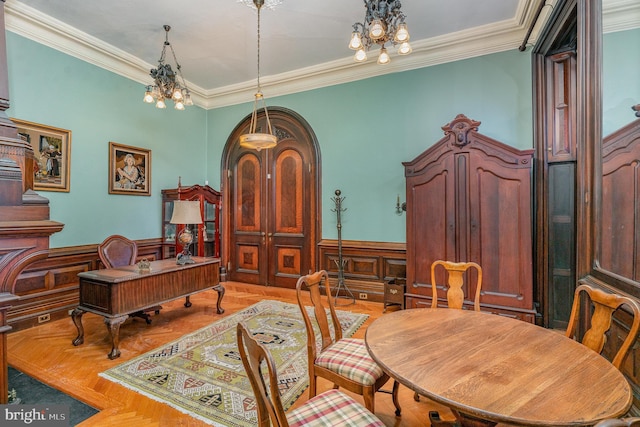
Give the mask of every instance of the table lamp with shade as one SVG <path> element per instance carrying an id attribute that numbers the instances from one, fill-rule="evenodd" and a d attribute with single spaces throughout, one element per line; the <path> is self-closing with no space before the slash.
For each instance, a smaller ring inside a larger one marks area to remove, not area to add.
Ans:
<path id="1" fill-rule="evenodd" d="M 185 225 L 184 229 L 177 235 L 177 240 L 183 247 L 183 251 L 177 255 L 176 261 L 178 265 L 192 264 L 196 262 L 191 258 L 191 254 L 189 248 L 194 239 L 193 234 L 189 227 L 190 224 L 203 224 L 199 201 L 180 201 L 178 200 L 173 202 L 173 213 L 170 222 L 172 224 L 176 224 Z"/>

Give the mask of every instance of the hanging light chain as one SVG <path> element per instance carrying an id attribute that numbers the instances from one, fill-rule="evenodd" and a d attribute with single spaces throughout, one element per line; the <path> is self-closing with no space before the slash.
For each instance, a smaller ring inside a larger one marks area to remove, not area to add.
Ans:
<path id="1" fill-rule="evenodd" d="M 261 36 L 260 27 L 260 14 L 262 3 L 256 1 L 257 13 L 257 84 L 258 92 L 261 92 L 260 75 L 260 34 Z"/>

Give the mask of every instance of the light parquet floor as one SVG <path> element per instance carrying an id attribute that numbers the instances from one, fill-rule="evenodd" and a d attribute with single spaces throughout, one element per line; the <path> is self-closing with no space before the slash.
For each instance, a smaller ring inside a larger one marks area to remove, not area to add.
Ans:
<path id="1" fill-rule="evenodd" d="M 222 316 L 215 313 L 216 291 L 203 292 L 190 297 L 193 305 L 188 309 L 183 306 L 184 300 L 180 299 L 164 305 L 160 315 L 152 315 L 152 324 L 148 325 L 141 319 L 129 319 L 120 327 L 120 342 L 121 358 L 109 361 L 107 354 L 111 348 L 106 327 L 101 316 L 86 313 L 83 317 L 85 333 L 85 343 L 76 347 L 71 344 L 78 332 L 70 318 L 47 323 L 28 329 L 8 334 L 8 360 L 10 365 L 100 410 L 98 414 L 78 425 L 82 427 L 168 426 L 172 427 L 208 425 L 178 411 L 98 376 L 101 372 L 180 337 L 185 334 L 265 299 L 272 299 L 296 304 L 295 290 L 268 287 L 232 282 L 224 282 L 226 292 L 222 304 L 225 312 Z M 387 426 L 402 427 L 429 426 L 428 415 L 429 410 L 438 410 L 444 418 L 452 418 L 451 413 L 447 409 L 422 397 L 420 402 L 415 402 L 411 391 L 401 386 L 399 396 L 402 409 L 402 417 L 396 417 L 390 394 L 378 393 L 376 397 L 376 414 Z M 369 314 L 368 320 L 358 331 L 355 336 L 363 339 L 365 330 L 372 321 L 384 315 L 382 304 L 357 300 L 353 305 L 341 306 L 340 309 Z M 328 389 L 333 385 L 321 379 L 319 391 Z M 309 398 L 306 392 L 298 400 L 294 407 Z M 363 398 L 353 395 L 361 403 Z"/>

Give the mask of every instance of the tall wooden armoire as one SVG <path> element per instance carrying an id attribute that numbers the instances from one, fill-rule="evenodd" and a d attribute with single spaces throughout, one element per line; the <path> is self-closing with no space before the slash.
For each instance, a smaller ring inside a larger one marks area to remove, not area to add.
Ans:
<path id="1" fill-rule="evenodd" d="M 407 308 L 431 307 L 430 267 L 435 260 L 472 261 L 481 265 L 483 272 L 481 303 L 482 310 L 515 317 L 533 323 L 536 319 L 533 297 L 532 246 L 532 150 L 521 151 L 478 133 L 480 123 L 461 114 L 443 128 L 445 136 L 412 161 L 403 163 L 405 168 L 407 203 L 407 281 L 405 297 Z M 445 289 L 439 289 L 439 298 L 446 300 Z M 436 282 L 443 284 L 445 279 L 443 274 Z"/>

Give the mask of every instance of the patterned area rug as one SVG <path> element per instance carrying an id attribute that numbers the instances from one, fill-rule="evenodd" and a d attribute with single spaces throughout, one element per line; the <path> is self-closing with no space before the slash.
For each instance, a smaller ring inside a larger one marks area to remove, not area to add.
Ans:
<path id="1" fill-rule="evenodd" d="M 253 393 L 240 359 L 236 341 L 236 324 L 242 320 L 253 334 L 260 335 L 261 342 L 267 345 L 277 365 L 282 399 L 285 409 L 291 406 L 308 386 L 308 377 L 306 357 L 306 333 L 303 320 L 297 305 L 277 301 L 265 300 L 198 330 L 164 346 L 103 372 L 101 376 L 158 401 L 163 402 L 185 413 L 215 426 L 243 427 L 257 425 L 257 420 Z M 352 336 L 368 317 L 367 315 L 337 310 L 344 336 Z"/>

